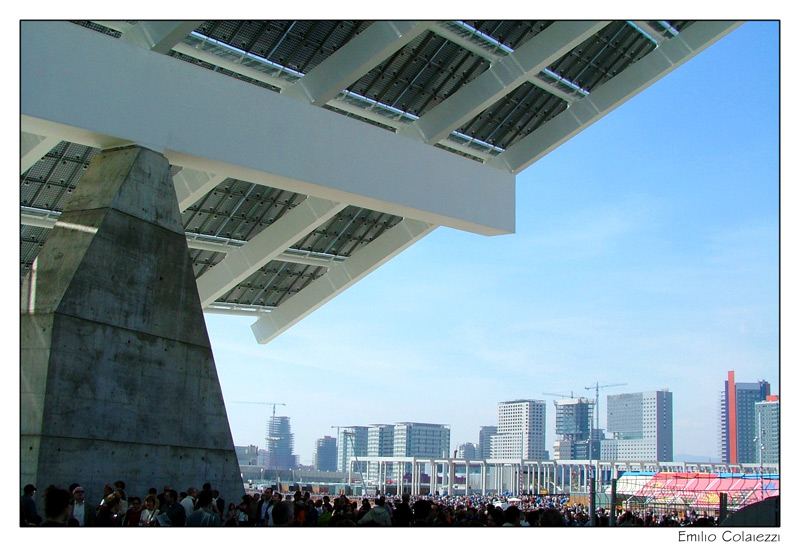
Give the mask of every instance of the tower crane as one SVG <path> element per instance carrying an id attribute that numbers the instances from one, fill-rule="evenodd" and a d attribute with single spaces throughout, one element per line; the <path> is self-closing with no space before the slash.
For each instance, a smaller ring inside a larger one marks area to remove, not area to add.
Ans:
<path id="1" fill-rule="evenodd" d="M 548 393 L 544 392 L 541 394 L 547 395 L 560 397 L 565 398 L 573 398 L 575 397 L 574 392 L 570 391 L 570 395 L 568 395 L 557 393 Z"/>
<path id="2" fill-rule="evenodd" d="M 287 405 L 283 403 L 267 402 L 253 402 L 237 401 L 233 401 L 233 403 L 240 404 L 253 404 L 268 405 L 272 405 L 273 409 L 272 416 L 275 417 L 276 413 L 276 406 L 285 406 Z"/>
<path id="3" fill-rule="evenodd" d="M 596 394 L 595 402 L 596 420 L 596 429 L 599 433 L 600 428 L 599 427 L 600 414 L 599 409 L 599 390 L 605 388 L 621 386 L 628 385 L 625 383 L 620 383 L 600 385 L 598 380 L 595 384 L 585 387 L 586 390 L 594 389 Z"/>
<path id="4" fill-rule="evenodd" d="M 337 425 L 330 428 L 337 428 L 337 443 L 340 436 L 344 437 L 345 446 L 343 452 L 343 459 L 342 463 L 348 467 L 348 474 L 351 474 L 351 467 L 346 457 L 347 455 L 347 439 L 350 439 L 350 442 L 354 459 L 361 479 L 363 494 L 366 494 L 366 485 L 363 474 L 362 466 L 358 459 L 354 442 L 355 432 L 351 429 L 355 426 L 345 426 Z"/>

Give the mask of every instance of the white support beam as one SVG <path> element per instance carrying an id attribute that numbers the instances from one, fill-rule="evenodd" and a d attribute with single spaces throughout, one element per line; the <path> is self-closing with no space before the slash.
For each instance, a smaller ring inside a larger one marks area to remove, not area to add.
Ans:
<path id="1" fill-rule="evenodd" d="M 227 177 L 223 175 L 216 175 L 188 168 L 184 168 L 173 176 L 173 180 L 180 211 L 184 211 L 225 180 Z"/>
<path id="2" fill-rule="evenodd" d="M 286 190 L 486 235 L 513 233 L 515 212 L 515 178 L 511 174 L 282 95 L 114 39 L 70 23 L 47 21 L 22 21 L 21 26 L 21 129 L 43 135 L 66 133 L 99 147 L 134 143 L 163 153 L 172 164 Z"/>
<path id="3" fill-rule="evenodd" d="M 237 285 L 257 270 L 280 255 L 288 247 L 344 209 L 347 205 L 309 196 L 304 202 L 287 212 L 243 246 L 230 251 L 224 259 L 197 279 L 198 292 L 203 307 L 210 305 L 219 297 Z"/>
<path id="4" fill-rule="evenodd" d="M 258 319 L 251 327 L 258 343 L 267 343 L 398 254 L 408 247 L 434 230 L 436 226 L 409 219 L 405 219 L 355 253 L 344 262 L 333 265 L 326 274 L 309 285 L 302 291 L 294 295 L 274 310 Z"/>
<path id="5" fill-rule="evenodd" d="M 660 45 L 667 40 L 661 33 L 658 28 L 655 27 L 646 21 L 633 21 L 634 24 L 650 36 L 654 40 Z"/>
<path id="6" fill-rule="evenodd" d="M 446 22 L 438 22 L 431 30 L 438 35 L 466 50 L 488 61 L 493 64 L 505 57 L 505 55 L 500 55 L 487 50 L 464 36 L 458 34 L 446 26 Z"/>
<path id="7" fill-rule="evenodd" d="M 675 37 L 665 42 L 659 47 L 584 98 L 577 101 L 568 109 L 549 121 L 536 131 L 525 137 L 487 163 L 513 173 L 518 173 L 646 88 L 707 48 L 720 39 L 740 26 L 743 22 L 731 21 L 698 21 Z"/>
<path id="8" fill-rule="evenodd" d="M 330 56 L 294 84 L 283 91 L 286 95 L 303 100 L 309 103 L 319 106 L 333 99 L 340 92 L 411 41 L 434 26 L 432 22 L 405 21 L 379 21 L 372 24 Z"/>
<path id="9" fill-rule="evenodd" d="M 120 37 L 121 40 L 158 53 L 167 53 L 177 44 L 181 42 L 185 37 L 199 26 L 204 21 L 150 21 L 139 21 L 125 30 Z"/>
<path id="10" fill-rule="evenodd" d="M 59 144 L 60 139 L 53 137 L 38 135 L 22 131 L 20 135 L 20 162 L 21 174 L 26 172 L 29 169 L 38 161 Z"/>
<path id="11" fill-rule="evenodd" d="M 435 107 L 418 120 L 402 130 L 402 134 L 416 138 L 428 143 L 436 143 L 523 83 L 532 79 L 541 71 L 608 24 L 608 21 L 560 21 L 554 23 L 512 53 L 500 60 L 474 80 Z"/>
<path id="12" fill-rule="evenodd" d="M 227 254 L 244 246 L 248 242 L 191 233 L 186 233 L 187 248 Z M 342 262 L 346 258 L 334 255 L 316 252 L 298 250 L 289 248 L 285 250 L 274 259 L 279 261 L 327 268 L 336 262 Z M 53 229 L 61 213 L 56 211 L 41 210 L 22 206 L 20 213 L 20 224 L 24 226 L 30 226 Z"/>

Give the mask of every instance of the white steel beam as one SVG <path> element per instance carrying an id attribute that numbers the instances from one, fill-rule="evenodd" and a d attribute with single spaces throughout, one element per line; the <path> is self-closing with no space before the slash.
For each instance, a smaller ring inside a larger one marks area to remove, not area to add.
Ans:
<path id="1" fill-rule="evenodd" d="M 446 26 L 446 22 L 438 22 L 431 30 L 438 35 L 479 57 L 486 59 L 491 63 L 495 63 L 502 59 L 506 55 L 500 55 L 487 50 L 476 43 L 463 36 L 458 34 Z"/>
<path id="2" fill-rule="evenodd" d="M 177 44 L 200 25 L 203 21 L 139 21 L 122 32 L 120 39 L 146 49 L 159 53 L 167 53 Z"/>
<path id="3" fill-rule="evenodd" d="M 416 138 L 428 143 L 436 143 L 526 81 L 530 80 L 549 65 L 608 24 L 608 21 L 560 21 L 554 23 L 509 55 L 499 60 L 477 78 L 446 99 L 418 120 L 402 130 L 402 134 Z"/>
<path id="4" fill-rule="evenodd" d="M 344 209 L 347 205 L 313 197 L 309 197 L 299 205 L 287 212 L 243 246 L 230 251 L 224 259 L 197 279 L 197 284 L 202 306 L 208 306 L 219 297 L 237 285 L 261 267 L 277 257 L 291 245 Z"/>
<path id="5" fill-rule="evenodd" d="M 334 98 L 340 92 L 411 41 L 433 26 L 433 22 L 403 21 L 380 21 L 372 24 L 292 85 L 284 90 L 284 94 L 297 98 L 318 106 L 326 103 Z"/>
<path id="6" fill-rule="evenodd" d="M 223 175 L 216 175 L 188 168 L 184 168 L 173 176 L 173 180 L 180 211 L 182 212 L 195 203 L 206 194 L 212 190 L 227 178 Z"/>
<path id="7" fill-rule="evenodd" d="M 658 29 L 646 21 L 633 21 L 633 23 L 650 36 L 654 40 L 660 45 L 662 43 L 667 39 L 661 33 Z"/>
<path id="8" fill-rule="evenodd" d="M 298 250 L 289 248 L 285 250 L 274 259 L 279 261 L 328 268 L 334 263 L 344 261 L 345 257 L 315 252 Z M 188 248 L 226 254 L 244 246 L 247 242 L 245 241 L 205 236 L 188 232 L 186 235 Z M 61 215 L 61 212 L 36 209 L 22 206 L 20 213 L 20 224 L 24 226 L 31 226 L 52 229 Z"/>
<path id="9" fill-rule="evenodd" d="M 667 41 L 640 60 L 603 85 L 593 90 L 591 94 L 581 99 L 537 130 L 523 138 L 505 151 L 486 163 L 513 173 L 518 173 L 658 80 L 671 72 L 741 25 L 740 21 L 698 21 L 676 36 Z"/>
<path id="10" fill-rule="evenodd" d="M 22 21 L 21 26 L 21 129 L 46 136 L 65 133 L 99 147 L 134 143 L 163 153 L 172 164 L 295 192 L 486 235 L 496 235 L 514 232 L 515 179 L 511 174 L 346 117 L 180 61 L 136 47 L 70 23 L 47 21 Z"/>
<path id="11" fill-rule="evenodd" d="M 61 139 L 29 133 L 23 131 L 20 135 L 20 152 L 21 156 L 20 161 L 21 174 L 26 172 L 29 169 L 38 161 L 59 144 Z"/>
<path id="12" fill-rule="evenodd" d="M 258 343 L 265 344 L 329 301 L 414 243 L 434 230 L 436 226 L 409 219 L 405 219 L 349 257 L 346 261 L 332 265 L 326 274 L 309 285 L 302 291 L 294 295 L 271 312 L 258 319 L 251 327 Z"/>

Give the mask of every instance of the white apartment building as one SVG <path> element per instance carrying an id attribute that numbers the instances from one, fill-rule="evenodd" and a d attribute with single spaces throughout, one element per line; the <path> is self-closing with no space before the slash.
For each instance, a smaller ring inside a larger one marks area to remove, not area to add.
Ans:
<path id="1" fill-rule="evenodd" d="M 542 400 L 515 400 L 498 403 L 498 419 L 497 434 L 491 436 L 490 458 L 529 459 L 541 460 L 549 458 L 545 447 L 546 415 L 546 402 Z"/>

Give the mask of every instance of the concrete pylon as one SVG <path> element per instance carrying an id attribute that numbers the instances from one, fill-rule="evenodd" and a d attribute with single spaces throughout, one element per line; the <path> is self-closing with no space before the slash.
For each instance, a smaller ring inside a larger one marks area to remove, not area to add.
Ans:
<path id="1" fill-rule="evenodd" d="M 244 491 L 167 159 L 161 154 L 136 146 L 102 152 L 93 159 L 21 286 L 21 484 L 34 483 L 39 490 L 39 504 L 49 483 L 65 488 L 75 481 L 86 487 L 87 501 L 99 502 L 104 484 L 124 479 L 128 495 L 146 496 L 148 488 L 169 485 L 179 491 L 208 482 L 228 500 L 240 500 Z"/>

